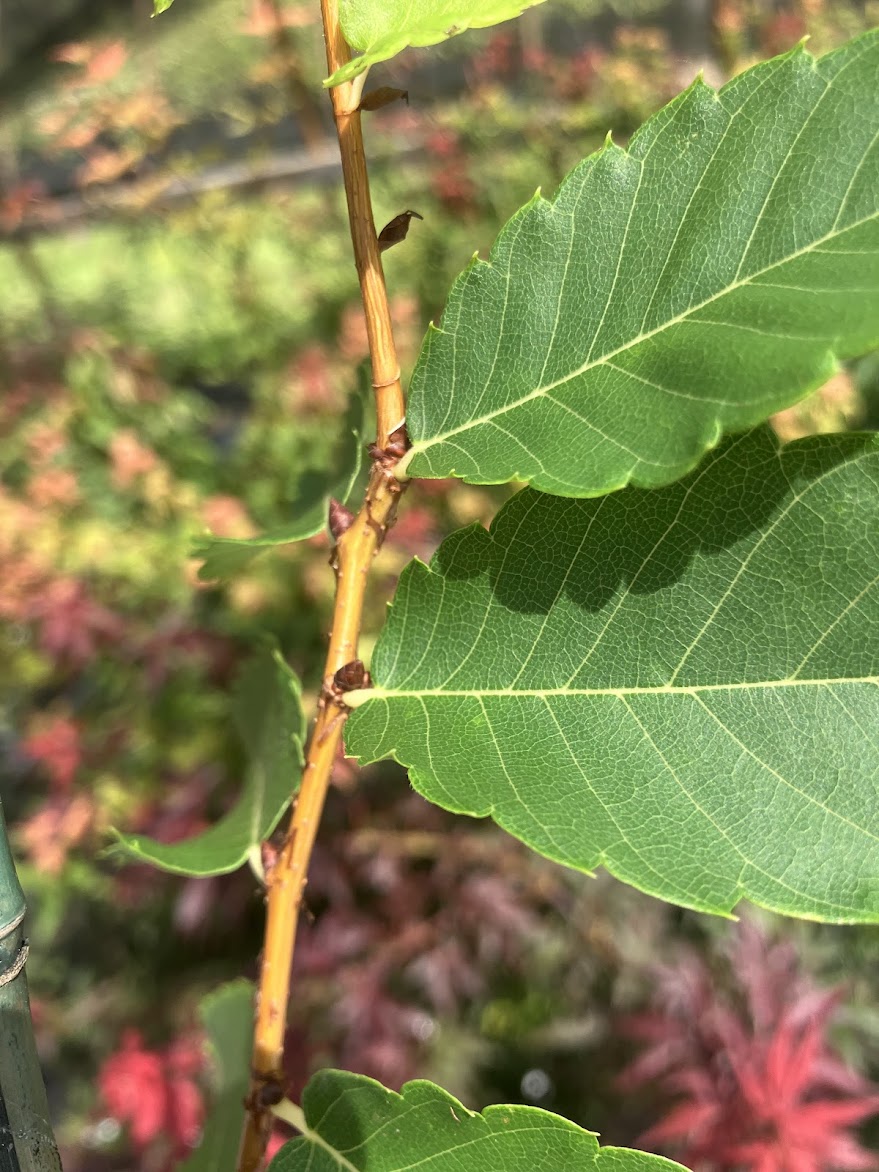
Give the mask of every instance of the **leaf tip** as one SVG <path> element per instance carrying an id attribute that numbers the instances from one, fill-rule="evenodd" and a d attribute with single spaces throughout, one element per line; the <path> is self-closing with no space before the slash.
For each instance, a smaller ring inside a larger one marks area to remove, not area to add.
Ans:
<path id="1" fill-rule="evenodd" d="M 680 101 L 692 94 L 697 94 L 701 97 L 708 96 L 715 100 L 719 100 L 718 92 L 716 88 L 708 83 L 705 79 L 704 69 L 700 69 L 693 79 L 689 86 L 680 94 L 677 100 Z"/>
<path id="2" fill-rule="evenodd" d="M 811 39 L 811 35 L 807 33 L 802 37 L 786 52 L 781 55 L 780 59 L 794 61 L 804 58 L 807 58 L 812 70 L 817 70 L 818 66 L 818 59 L 808 48 L 808 43 Z"/>

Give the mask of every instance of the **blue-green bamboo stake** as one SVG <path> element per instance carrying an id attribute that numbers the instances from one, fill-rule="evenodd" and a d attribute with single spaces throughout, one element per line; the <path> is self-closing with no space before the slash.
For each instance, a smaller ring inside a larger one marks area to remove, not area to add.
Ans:
<path id="1" fill-rule="evenodd" d="M 25 971 L 27 948 L 23 927 L 26 906 L 9 847 L 4 818 L 0 803 L 0 1172 L 61 1172 L 61 1165 L 49 1117 L 47 1098 L 34 1042 Z"/>

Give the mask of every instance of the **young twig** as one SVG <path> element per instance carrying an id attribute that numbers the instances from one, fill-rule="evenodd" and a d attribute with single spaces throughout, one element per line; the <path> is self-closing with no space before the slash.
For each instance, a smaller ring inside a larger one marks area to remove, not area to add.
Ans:
<path id="1" fill-rule="evenodd" d="M 394 475 L 394 466 L 403 450 L 405 405 L 373 215 L 360 125 L 359 88 L 347 83 L 330 90 L 338 135 L 354 252 L 366 320 L 376 400 L 377 435 L 371 476 L 362 509 L 338 538 L 335 557 L 336 591 L 332 629 L 324 679 L 335 679 L 342 668 L 356 660 L 366 582 L 371 562 L 392 519 L 403 487 Z M 293 952 L 308 866 L 347 709 L 343 689 L 326 688 L 312 735 L 289 833 L 270 873 L 266 927 L 256 1011 L 251 1085 L 238 1163 L 239 1172 L 256 1172 L 261 1166 L 272 1125 L 271 1104 L 264 1088 L 283 1085 L 283 1049 Z M 329 70 L 333 72 L 350 60 L 350 52 L 340 29 L 338 0 L 321 0 Z"/>

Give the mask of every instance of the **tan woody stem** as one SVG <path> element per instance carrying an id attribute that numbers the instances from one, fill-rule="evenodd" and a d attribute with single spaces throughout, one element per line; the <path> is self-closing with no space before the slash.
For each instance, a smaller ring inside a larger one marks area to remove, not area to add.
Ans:
<path id="1" fill-rule="evenodd" d="M 387 457 L 381 453 L 374 461 L 366 498 L 351 526 L 338 539 L 336 555 L 337 584 L 333 621 L 321 702 L 288 835 L 268 878 L 266 927 L 256 1011 L 251 1086 L 238 1164 L 239 1172 L 256 1172 L 261 1166 L 272 1125 L 271 1108 L 283 1091 L 283 1048 L 295 939 L 309 862 L 345 717 L 344 695 L 333 683 L 337 672 L 356 659 L 366 585 L 371 562 L 394 515 L 402 486 L 393 475 L 393 438 L 404 421 L 405 406 L 387 296 L 372 211 L 359 114 L 359 86 L 348 82 L 331 90 L 356 264 L 367 326 L 376 400 L 378 449 L 392 448 Z M 350 52 L 341 32 L 337 0 L 321 0 L 329 71 L 334 72 L 350 60 Z"/>

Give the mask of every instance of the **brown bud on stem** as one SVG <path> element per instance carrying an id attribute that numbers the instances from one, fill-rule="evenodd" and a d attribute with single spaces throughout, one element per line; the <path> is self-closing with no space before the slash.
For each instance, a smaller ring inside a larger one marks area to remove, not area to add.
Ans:
<path id="1" fill-rule="evenodd" d="M 379 251 L 382 252 L 386 250 L 405 239 L 409 229 L 410 222 L 413 217 L 423 221 L 423 217 L 414 210 L 406 210 L 390 221 L 380 232 L 378 238 Z"/>
<path id="2" fill-rule="evenodd" d="M 368 446 L 368 451 L 370 458 L 378 463 L 385 469 L 390 471 L 406 453 L 411 445 L 404 422 L 390 433 L 387 447 L 383 448 L 379 447 L 377 443 L 373 443 Z"/>
<path id="3" fill-rule="evenodd" d="M 388 445 L 384 450 L 387 455 L 395 458 L 400 459 L 404 456 L 411 446 L 405 424 L 404 422 L 390 434 Z"/>
<path id="4" fill-rule="evenodd" d="M 336 542 L 348 530 L 355 519 L 355 514 L 334 498 L 330 498 L 328 516 L 329 527 L 332 537 Z"/>
<path id="5" fill-rule="evenodd" d="M 259 1090 L 259 1106 L 262 1108 L 267 1108 L 279 1104 L 284 1097 L 284 1087 L 278 1082 L 268 1082 Z"/>
<path id="6" fill-rule="evenodd" d="M 333 675 L 333 688 L 341 693 L 369 686 L 369 674 L 361 660 L 356 659 L 344 665 Z"/>
<path id="7" fill-rule="evenodd" d="M 409 105 L 409 91 L 393 87 L 383 86 L 362 95 L 359 108 L 365 111 L 373 111 L 388 105 L 397 100 L 403 100 Z"/>

